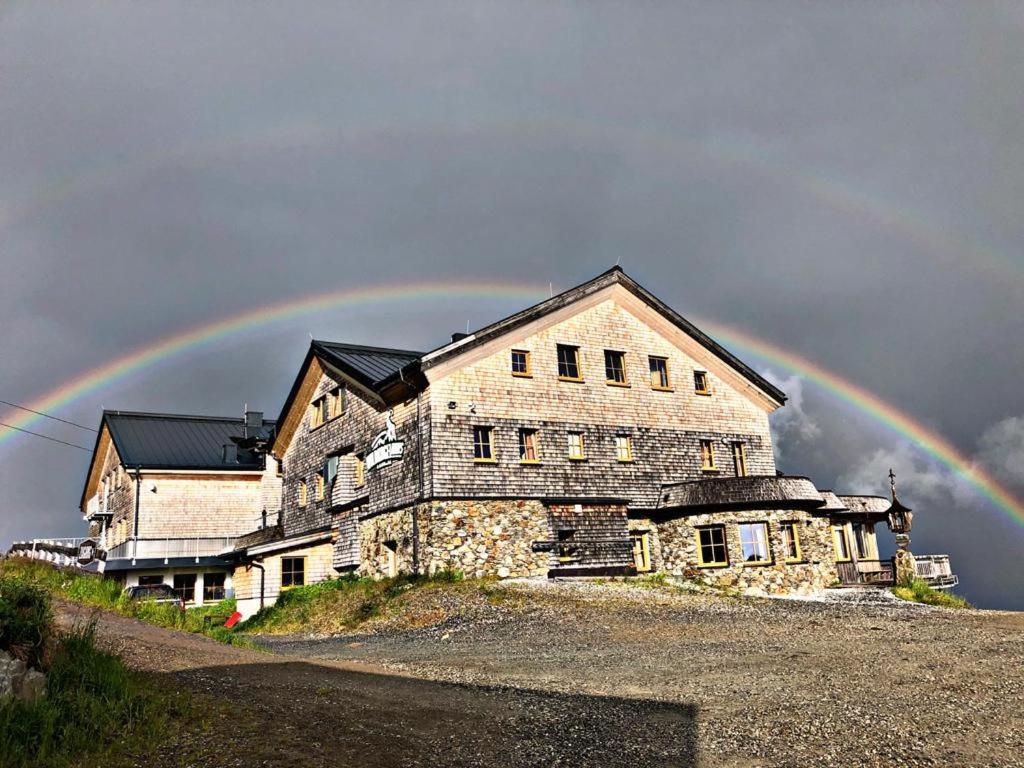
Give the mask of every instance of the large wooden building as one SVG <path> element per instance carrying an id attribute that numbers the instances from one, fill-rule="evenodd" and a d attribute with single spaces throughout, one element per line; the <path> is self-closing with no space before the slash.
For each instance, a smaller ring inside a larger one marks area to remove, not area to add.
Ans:
<path id="1" fill-rule="evenodd" d="M 468 575 L 505 577 L 618 574 L 659 571 L 760 592 L 813 592 L 836 581 L 846 562 L 868 578 L 886 569 L 879 559 L 874 527 L 890 506 L 886 498 L 823 494 L 807 478 L 777 475 L 768 416 L 786 401 L 783 393 L 617 268 L 584 284 L 470 334 L 455 334 L 449 343 L 428 353 L 313 340 L 282 411 L 270 449 L 283 473 L 281 520 L 239 541 L 235 592 L 246 614 L 287 587 L 350 570 L 377 577 L 455 569 Z"/>

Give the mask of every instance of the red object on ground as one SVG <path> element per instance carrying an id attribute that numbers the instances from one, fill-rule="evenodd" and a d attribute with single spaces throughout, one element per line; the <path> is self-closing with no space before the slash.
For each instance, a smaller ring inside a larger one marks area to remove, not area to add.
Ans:
<path id="1" fill-rule="evenodd" d="M 239 621 L 242 617 L 241 613 L 236 611 L 226 620 L 223 626 L 227 628 L 233 628 Z"/>

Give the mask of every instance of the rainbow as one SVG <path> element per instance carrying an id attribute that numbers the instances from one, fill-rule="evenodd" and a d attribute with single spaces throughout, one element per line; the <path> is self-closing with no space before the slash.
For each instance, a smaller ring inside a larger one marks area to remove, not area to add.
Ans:
<path id="1" fill-rule="evenodd" d="M 397 284 L 322 293 L 284 301 L 231 316 L 168 336 L 154 344 L 134 351 L 68 381 L 27 404 L 32 410 L 52 413 L 100 389 L 175 356 L 228 337 L 286 319 L 327 310 L 348 309 L 387 302 L 424 299 L 481 298 L 534 302 L 544 297 L 546 290 L 535 285 L 488 282 L 430 282 Z M 992 475 L 980 467 L 943 437 L 867 390 L 790 351 L 731 327 L 710 320 L 697 320 L 697 324 L 728 345 L 801 375 L 910 441 L 975 488 L 1013 521 L 1024 526 L 1024 505 Z M 42 416 L 26 413 L 13 418 L 12 426 L 23 429 L 41 420 Z M 20 433 L 5 429 L 0 435 L 0 445 L 13 439 Z"/>

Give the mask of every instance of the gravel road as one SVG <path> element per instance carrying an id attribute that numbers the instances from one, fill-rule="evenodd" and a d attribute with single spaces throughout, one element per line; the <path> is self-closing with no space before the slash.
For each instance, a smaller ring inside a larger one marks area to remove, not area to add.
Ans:
<path id="1" fill-rule="evenodd" d="M 672 593 L 609 584 L 510 584 L 511 606 L 458 606 L 441 625 L 413 631 L 394 631 L 385 624 L 376 632 L 323 638 L 266 636 L 260 642 L 284 655 L 375 663 L 387 670 L 442 681 L 505 686 L 595 697 L 625 697 L 636 702 L 672 702 L 694 712 L 695 751 L 705 766 L 1024 766 L 1024 613 L 941 610 L 904 603 L 877 591 L 836 591 L 828 603 L 787 600 L 752 600 Z M 635 732 L 634 739 L 655 739 L 660 730 L 652 724 Z"/>
<path id="2" fill-rule="evenodd" d="M 182 734 L 160 755 L 139 756 L 139 766 L 633 766 L 1024 766 L 1024 614 L 933 609 L 847 595 L 829 603 L 738 599 L 593 584 L 507 585 L 498 600 L 468 600 L 436 591 L 430 611 L 448 617 L 424 629 L 408 630 L 384 619 L 370 631 L 330 637 L 261 637 L 274 654 L 249 651 L 107 614 L 100 617 L 99 635 L 133 665 L 217 700 L 219 714 L 203 727 Z M 65 622 L 83 611 L 63 606 Z"/>

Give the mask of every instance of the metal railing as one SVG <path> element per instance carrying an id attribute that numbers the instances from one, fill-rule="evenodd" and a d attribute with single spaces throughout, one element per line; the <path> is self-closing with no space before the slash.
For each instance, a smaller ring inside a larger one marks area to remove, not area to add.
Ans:
<path id="1" fill-rule="evenodd" d="M 198 561 L 198 558 L 216 556 L 232 548 L 237 537 L 206 537 L 127 540 L 108 550 L 106 559 L 153 559 L 192 558 Z"/>

